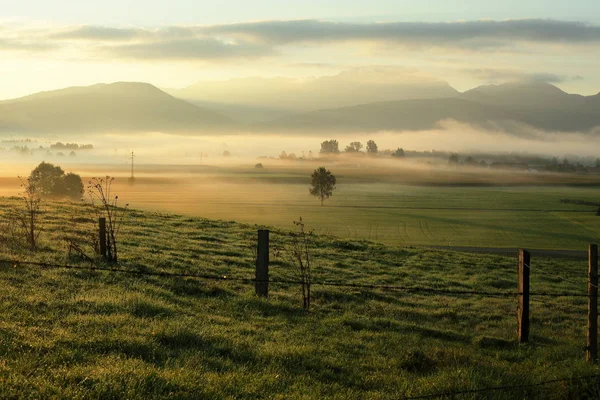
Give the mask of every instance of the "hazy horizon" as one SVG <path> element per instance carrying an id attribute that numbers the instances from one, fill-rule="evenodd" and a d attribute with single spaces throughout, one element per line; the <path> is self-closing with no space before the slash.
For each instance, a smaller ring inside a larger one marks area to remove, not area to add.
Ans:
<path id="1" fill-rule="evenodd" d="M 66 86 L 49 87 L 42 90 L 19 94 L 11 97 L 0 97 L 0 101 L 14 100 L 40 93 L 50 92 L 73 88 L 84 88 L 99 85 L 107 85 L 119 83 L 148 83 L 170 94 L 197 86 L 208 84 L 234 84 L 238 82 L 243 83 L 254 81 L 275 82 L 279 81 L 293 85 L 299 85 L 316 81 L 322 78 L 334 78 L 358 71 L 367 71 L 388 70 L 397 72 L 389 78 L 391 83 L 401 73 L 405 73 L 407 80 L 416 77 L 424 82 L 447 84 L 459 93 L 464 93 L 482 86 L 496 86 L 505 84 L 524 83 L 548 83 L 567 93 L 585 96 L 600 94 L 600 82 L 597 89 L 589 87 L 586 92 L 571 92 L 563 87 L 562 82 L 552 82 L 552 77 L 512 74 L 509 70 L 506 75 L 499 80 L 483 81 L 459 90 L 454 86 L 450 80 L 446 80 L 442 77 L 429 76 L 421 73 L 417 70 L 390 65 L 373 65 L 345 69 L 335 72 L 325 73 L 321 75 L 289 76 L 280 75 L 276 76 L 266 76 L 254 75 L 208 80 L 200 80 L 177 86 L 171 87 L 162 86 L 151 81 L 131 80 L 112 80 L 92 82 L 87 84 L 77 84 Z"/>
<path id="2" fill-rule="evenodd" d="M 0 74 L 11 78 L 0 81 L 0 99 L 7 99 L 47 90 L 75 86 L 85 86 L 101 82 L 136 81 L 150 82 L 160 88 L 183 88 L 203 81 L 220 81 L 247 77 L 304 79 L 310 77 L 331 76 L 349 69 L 378 66 L 399 67 L 448 82 L 461 92 L 479 85 L 526 79 L 553 83 L 567 92 L 591 95 L 600 92 L 600 78 L 596 72 L 600 59 L 600 10 L 597 2 L 586 0 L 571 1 L 565 8 L 548 1 L 485 3 L 465 0 L 451 4 L 438 0 L 421 4 L 407 1 L 303 2 L 291 7 L 272 0 L 248 2 L 229 0 L 216 9 L 203 2 L 184 0 L 170 2 L 167 10 L 163 2 L 132 0 L 125 2 L 109 1 L 100 8 L 88 1 L 73 3 L 30 0 L 5 4 L 0 11 L 0 51 L 3 57 Z"/>

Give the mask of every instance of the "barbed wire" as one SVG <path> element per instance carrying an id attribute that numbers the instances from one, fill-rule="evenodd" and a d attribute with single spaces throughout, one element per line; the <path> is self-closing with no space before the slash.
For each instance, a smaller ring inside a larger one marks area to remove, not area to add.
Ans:
<path id="1" fill-rule="evenodd" d="M 472 389 L 468 389 L 460 391 L 444 392 L 432 394 L 407 397 L 401 398 L 404 400 L 414 400 L 431 399 L 447 397 L 452 397 L 460 395 L 474 394 L 495 391 L 507 391 L 511 390 L 532 388 L 551 384 L 564 382 L 585 380 L 597 378 L 600 378 L 600 375 L 587 375 L 585 376 L 553 379 L 531 384 L 511 385 Z"/>
<path id="2" fill-rule="evenodd" d="M 75 270 L 108 272 L 144 276 L 180 278 L 189 278 L 218 281 L 226 281 L 250 283 L 261 283 L 284 284 L 300 285 L 307 283 L 299 280 L 272 279 L 266 280 L 260 280 L 253 278 L 236 277 L 225 275 L 217 275 L 201 274 L 143 271 L 117 268 L 94 266 L 78 266 L 63 264 L 56 264 L 40 262 L 15 260 L 0 259 L 1 263 L 17 265 L 24 265 L 37 266 L 43 268 L 57 268 Z M 484 291 L 470 290 L 448 289 L 427 287 L 353 283 L 329 281 L 311 281 L 311 285 L 319 286 L 340 287 L 362 289 L 400 291 L 410 293 L 418 293 L 448 295 L 484 296 L 489 297 L 511 297 L 523 295 L 523 292 L 503 291 Z M 533 292 L 528 296 L 549 297 L 589 297 L 588 294 L 568 292 Z"/>
<path id="3" fill-rule="evenodd" d="M 551 277 L 562 281 L 563 282 L 572 283 L 570 284 L 580 285 L 584 283 L 584 281 L 580 282 L 578 282 L 572 279 L 557 275 L 556 273 L 549 272 L 548 270 L 540 268 L 540 267 L 536 265 L 533 269 L 529 264 L 524 264 L 524 266 L 528 268 L 531 272 L 536 273 L 541 272 L 544 276 L 549 277 Z M 590 283 L 592 287 L 594 287 L 598 288 L 598 286 Z M 586 286 L 589 282 L 585 282 Z"/>

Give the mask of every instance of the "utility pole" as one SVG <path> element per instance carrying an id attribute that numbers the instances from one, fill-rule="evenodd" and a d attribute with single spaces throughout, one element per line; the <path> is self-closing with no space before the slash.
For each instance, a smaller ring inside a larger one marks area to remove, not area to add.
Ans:
<path id="1" fill-rule="evenodd" d="M 131 175 L 129 179 L 130 182 L 133 182 L 135 180 L 134 175 L 134 153 L 132 150 L 131 154 L 130 159 L 131 157 Z"/>

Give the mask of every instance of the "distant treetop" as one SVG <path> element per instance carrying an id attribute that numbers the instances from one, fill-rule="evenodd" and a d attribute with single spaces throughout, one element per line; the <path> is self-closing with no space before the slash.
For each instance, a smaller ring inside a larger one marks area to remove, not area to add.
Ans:
<path id="1" fill-rule="evenodd" d="M 339 148 L 339 144 L 337 140 L 332 139 L 332 140 L 325 141 L 321 143 L 321 148 L 320 153 L 337 154 L 341 153 L 340 152 Z"/>

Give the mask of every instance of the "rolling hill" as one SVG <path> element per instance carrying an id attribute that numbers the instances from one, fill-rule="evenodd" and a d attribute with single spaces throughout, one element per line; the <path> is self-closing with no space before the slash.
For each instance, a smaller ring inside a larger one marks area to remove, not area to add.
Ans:
<path id="1" fill-rule="evenodd" d="M 0 102 L 0 131 L 11 132 L 91 133 L 98 132 L 172 132 L 187 133 L 219 131 L 235 126 L 232 120 L 216 112 L 198 107 L 187 102 L 176 98 L 147 83 L 137 83 L 121 82 L 110 84 L 99 84 L 87 87 L 75 87 L 30 95 L 22 98 Z"/>
<path id="2" fill-rule="evenodd" d="M 317 129 L 333 131 L 421 130 L 433 129 L 438 126 L 440 121 L 450 119 L 469 124 L 484 127 L 493 127 L 516 131 L 521 123 L 540 129 L 565 132 L 588 131 L 600 125 L 600 94 L 593 96 L 584 96 L 568 94 L 552 85 L 544 83 L 510 83 L 501 85 L 482 86 L 450 98 L 400 100 L 396 101 L 370 103 L 355 106 L 327 109 L 280 118 L 270 122 L 253 126 L 257 130 L 291 130 L 308 132 Z"/>
<path id="3" fill-rule="evenodd" d="M 459 121 L 484 123 L 489 120 L 494 120 L 503 116 L 502 112 L 494 107 L 467 100 L 455 98 L 447 99 L 423 99 L 380 102 L 355 106 L 323 110 L 281 118 L 264 124 L 256 125 L 255 130 L 292 130 L 308 132 L 318 130 L 332 131 L 336 132 L 353 131 L 404 130 L 423 130 L 430 129 L 436 126 L 438 122 L 447 119 L 455 119 Z"/>

